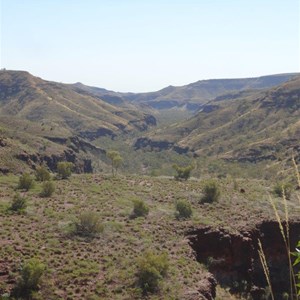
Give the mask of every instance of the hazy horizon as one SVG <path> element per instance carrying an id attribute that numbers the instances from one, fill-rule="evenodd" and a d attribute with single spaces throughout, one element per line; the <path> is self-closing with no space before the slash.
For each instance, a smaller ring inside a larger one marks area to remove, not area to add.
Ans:
<path id="1" fill-rule="evenodd" d="M 159 1 L 145 2 L 130 0 L 101 1 L 91 0 L 86 1 L 48 0 L 41 1 L 29 0 L 23 2 L 16 0 L 0 0 L 1 8 L 1 68 L 27 71 L 46 80 L 68 83 L 80 82 L 84 84 L 122 92 L 146 92 L 159 90 L 169 85 L 180 86 L 201 80 L 233 78 L 249 78 L 277 74 L 299 72 L 300 66 L 299 51 L 299 4 L 297 0 L 254 1 L 241 3 L 237 0 L 223 1 Z"/>

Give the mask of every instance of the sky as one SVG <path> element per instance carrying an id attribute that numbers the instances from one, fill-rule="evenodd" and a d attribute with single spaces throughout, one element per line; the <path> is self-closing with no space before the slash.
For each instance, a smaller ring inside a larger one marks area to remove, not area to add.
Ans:
<path id="1" fill-rule="evenodd" d="M 67 83 L 81 82 L 85 84 L 123 92 L 145 92 L 158 90 L 170 85 L 180 86 L 203 79 L 251 77 L 265 75 L 300 71 L 300 13 L 299 0 L 138 0 L 0 0 L 0 68 L 29 71 L 33 75 L 49 80 Z"/>

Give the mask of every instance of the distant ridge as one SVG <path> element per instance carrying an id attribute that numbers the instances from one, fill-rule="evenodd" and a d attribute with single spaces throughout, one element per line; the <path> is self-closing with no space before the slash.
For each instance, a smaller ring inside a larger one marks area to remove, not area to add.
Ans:
<path id="1" fill-rule="evenodd" d="M 300 135 L 300 76 L 294 76 L 291 80 L 268 89 L 249 90 L 234 93 L 212 100 L 203 106 L 201 110 L 194 116 L 187 120 L 153 132 L 136 140 L 135 148 L 140 149 L 172 150 L 185 153 L 189 151 L 199 156 L 208 156 L 222 158 L 233 161 L 246 162 L 256 162 L 265 160 L 276 161 L 291 158 L 293 152 L 298 161 L 300 161 L 300 149 L 299 145 Z"/>
<path id="2" fill-rule="evenodd" d="M 216 79 L 202 80 L 186 85 L 177 87 L 173 86 L 170 86 L 156 92 L 133 94 L 124 94 L 123 97 L 128 100 L 135 103 L 141 103 L 149 105 L 154 108 L 159 109 L 168 109 L 174 107 L 181 107 L 185 105 L 189 110 L 197 110 L 206 102 L 226 93 L 248 90 L 270 88 L 290 80 L 295 77 L 299 77 L 300 73 L 289 73 L 285 74 L 280 74 L 249 78 L 235 79 Z"/>
<path id="3" fill-rule="evenodd" d="M 211 100 L 219 96 L 229 93 L 250 90 L 267 89 L 288 81 L 295 77 L 300 76 L 300 73 L 287 73 L 283 74 L 268 75 L 259 77 L 224 79 L 216 79 L 200 80 L 190 84 L 182 86 L 169 86 L 155 92 L 139 93 L 123 93 L 111 91 L 101 88 L 87 86 L 81 83 L 77 83 L 72 86 L 83 90 L 101 98 L 109 103 L 120 105 L 124 105 L 129 102 L 133 104 L 142 104 L 158 110 L 164 110 L 174 108 L 184 108 L 191 111 L 198 111 L 202 105 Z"/>

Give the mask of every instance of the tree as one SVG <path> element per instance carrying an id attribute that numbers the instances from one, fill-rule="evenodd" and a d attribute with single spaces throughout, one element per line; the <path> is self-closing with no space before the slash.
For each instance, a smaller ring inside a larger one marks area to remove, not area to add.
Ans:
<path id="1" fill-rule="evenodd" d="M 66 179 L 70 177 L 71 176 L 73 167 L 73 163 L 69 162 L 58 162 L 57 167 L 57 169 L 58 177 L 62 179 Z"/>
<path id="2" fill-rule="evenodd" d="M 182 180 L 180 179 L 187 180 L 190 176 L 190 174 L 194 167 L 193 165 L 190 165 L 186 167 L 181 167 L 176 164 L 174 164 L 173 167 L 177 173 L 174 177 L 175 177 L 176 180 Z"/>
<path id="3" fill-rule="evenodd" d="M 121 157 L 119 152 L 117 151 L 109 150 L 111 151 L 107 151 L 107 157 L 111 160 L 112 174 L 114 177 L 116 173 L 117 175 L 117 171 L 119 167 L 122 163 L 123 162 L 123 158 Z"/>

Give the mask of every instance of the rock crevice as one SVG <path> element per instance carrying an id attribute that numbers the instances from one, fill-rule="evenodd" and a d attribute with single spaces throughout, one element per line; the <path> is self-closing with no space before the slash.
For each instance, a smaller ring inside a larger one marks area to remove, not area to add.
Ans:
<path id="1" fill-rule="evenodd" d="M 218 283 L 222 286 L 229 287 L 232 293 L 246 293 L 251 294 L 253 299 L 262 299 L 267 284 L 258 253 L 258 239 L 261 240 L 265 256 L 268 264 L 274 292 L 278 299 L 286 292 L 288 293 L 290 288 L 289 279 L 289 264 L 285 244 L 277 222 L 272 220 L 267 220 L 258 224 L 251 229 L 240 230 L 233 233 L 223 227 L 217 229 L 207 226 L 192 230 L 188 234 L 190 244 L 194 251 L 198 261 L 207 265 L 208 269 L 214 276 Z M 300 235 L 300 221 L 291 221 L 289 224 L 290 236 L 290 250 L 294 251 Z"/>

